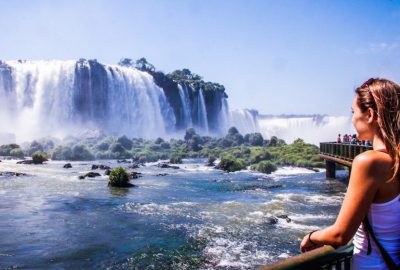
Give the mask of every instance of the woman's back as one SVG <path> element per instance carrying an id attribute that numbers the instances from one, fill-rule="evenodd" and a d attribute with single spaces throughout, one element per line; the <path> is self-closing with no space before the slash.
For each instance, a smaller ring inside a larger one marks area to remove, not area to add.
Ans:
<path id="1" fill-rule="evenodd" d="M 400 265 L 400 194 L 393 199 L 384 203 L 372 203 L 369 211 L 368 212 L 368 219 L 370 222 L 376 238 L 389 254 L 396 263 Z M 367 255 L 368 245 L 368 237 L 365 232 L 363 224 L 361 224 L 356 233 L 353 240 L 354 248 L 353 265 L 353 269 L 387 269 L 386 265 L 381 254 L 371 236 L 369 240 L 372 248 L 371 254 Z"/>
<path id="2" fill-rule="evenodd" d="M 379 169 L 381 177 L 377 179 L 381 184 L 368 211 L 367 216 L 376 238 L 397 264 L 400 264 L 400 186 L 399 179 L 397 178 L 391 181 L 388 181 L 393 173 L 392 169 L 393 163 L 392 159 L 385 149 L 377 151 L 368 151 L 362 154 L 366 160 L 380 163 Z M 388 269 L 379 250 L 372 237 L 367 235 L 363 223 L 359 227 L 353 239 L 354 248 L 353 265 L 353 269 Z M 368 241 L 371 245 L 371 252 L 368 256 Z"/>

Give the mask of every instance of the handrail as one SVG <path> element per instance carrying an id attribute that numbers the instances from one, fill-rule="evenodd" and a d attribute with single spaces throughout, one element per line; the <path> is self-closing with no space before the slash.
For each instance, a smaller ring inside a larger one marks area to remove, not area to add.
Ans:
<path id="1" fill-rule="evenodd" d="M 371 146 L 358 145 L 345 143 L 325 142 L 321 143 L 320 144 L 320 154 L 328 155 L 331 156 L 339 158 L 344 160 L 351 161 L 359 154 L 363 152 L 368 150 L 372 150 Z"/>
<path id="2" fill-rule="evenodd" d="M 353 244 L 349 244 L 335 249 L 334 247 L 330 246 L 324 246 L 320 248 L 304 253 L 294 257 L 289 258 L 285 260 L 274 263 L 260 268 L 260 270 L 281 270 L 304 269 L 334 269 L 339 270 L 343 269 L 345 270 L 350 269 L 351 260 L 353 253 Z"/>

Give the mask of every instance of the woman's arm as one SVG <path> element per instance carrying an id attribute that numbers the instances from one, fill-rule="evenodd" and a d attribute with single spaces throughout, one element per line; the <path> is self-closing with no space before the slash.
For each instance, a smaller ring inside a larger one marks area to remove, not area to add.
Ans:
<path id="1" fill-rule="evenodd" d="M 382 158 L 381 154 L 374 151 L 367 151 L 357 156 L 354 160 L 352 166 L 352 170 L 347 191 L 340 211 L 335 223 L 331 226 L 325 229 L 312 233 L 311 238 L 307 235 L 303 240 L 300 247 L 303 252 L 326 244 L 336 246 L 347 244 L 354 235 L 360 224 L 366 215 L 375 195 L 379 188 L 387 179 L 387 173 L 390 169 L 390 165 L 385 158 Z"/>

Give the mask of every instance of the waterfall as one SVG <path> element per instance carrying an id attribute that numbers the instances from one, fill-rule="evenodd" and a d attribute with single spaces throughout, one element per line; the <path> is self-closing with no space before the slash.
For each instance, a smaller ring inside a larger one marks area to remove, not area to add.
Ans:
<path id="1" fill-rule="evenodd" d="M 203 93 L 203 89 L 200 89 L 198 92 L 198 97 L 197 101 L 198 101 L 197 109 L 198 117 L 197 115 L 198 123 L 199 127 L 202 132 L 203 133 L 207 134 L 209 133 L 208 124 L 207 114 L 205 102 Z"/>
<path id="2" fill-rule="evenodd" d="M 273 136 L 283 139 L 289 144 L 298 138 L 302 138 L 306 143 L 312 143 L 317 145 L 321 142 L 326 141 L 335 141 L 338 133 L 354 134 L 354 130 L 351 123 L 351 118 L 348 116 L 323 116 L 319 115 L 311 116 L 273 116 L 259 115 L 258 112 L 251 110 L 234 110 L 230 112 L 230 118 L 229 120 L 230 126 L 234 126 L 243 134 L 257 132 L 261 133 L 266 140 Z"/>
<path id="3" fill-rule="evenodd" d="M 258 122 L 261 134 L 266 138 L 268 138 L 274 135 L 285 140 L 288 144 L 298 138 L 302 138 L 306 142 L 319 145 L 319 142 L 334 141 L 336 140 L 338 133 L 345 134 L 351 134 L 355 133 L 351 123 L 351 116 L 308 116 L 286 117 L 258 116 Z"/>
<path id="4" fill-rule="evenodd" d="M 152 138 L 166 135 L 171 130 L 175 127 L 176 120 L 172 109 L 167 100 L 163 90 L 155 84 L 151 75 L 131 68 L 100 64 L 95 61 L 79 60 L 81 61 L 9 61 L 0 63 L 0 119 L 2 123 L 4 132 L 16 135 L 16 141 L 22 141 L 45 136 L 63 137 L 70 134 L 76 135 L 85 130 L 92 129 L 97 129 L 107 134 L 124 134 L 134 137 Z"/>
<path id="5" fill-rule="evenodd" d="M 242 109 L 240 110 L 232 110 L 230 113 L 230 122 L 229 120 L 230 127 L 232 126 L 236 127 L 239 131 L 242 134 L 259 132 L 258 119 L 257 120 L 258 113 L 255 111 L 251 111 L 246 109 Z"/>
<path id="6" fill-rule="evenodd" d="M 191 108 L 189 96 L 188 92 L 187 87 L 188 86 L 184 85 L 178 84 L 179 95 L 182 103 L 183 109 L 182 107 L 183 112 L 184 122 L 185 127 L 191 127 L 192 125 Z"/>

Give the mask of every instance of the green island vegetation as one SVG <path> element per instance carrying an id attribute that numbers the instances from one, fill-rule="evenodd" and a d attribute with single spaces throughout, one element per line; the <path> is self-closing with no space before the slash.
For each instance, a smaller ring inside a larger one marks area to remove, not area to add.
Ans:
<path id="1" fill-rule="evenodd" d="M 108 185 L 112 187 L 129 187 L 134 186 L 133 184 L 129 183 L 129 175 L 127 171 L 121 167 L 117 167 L 117 168 L 112 169 L 109 176 L 109 181 Z"/>
<path id="2" fill-rule="evenodd" d="M 203 158 L 208 159 L 208 166 L 214 166 L 218 158 L 220 160 L 216 167 L 227 172 L 232 172 L 248 168 L 268 174 L 276 170 L 278 166 L 295 166 L 307 168 L 324 168 L 324 161 L 318 156 L 319 150 L 317 146 L 305 143 L 301 138 L 288 145 L 282 140 L 274 136 L 267 140 L 259 133 L 254 133 L 242 135 L 235 127 L 231 127 L 226 135 L 219 138 L 207 136 L 201 136 L 192 128 L 187 129 L 182 139 L 171 139 L 167 141 L 161 138 L 153 140 L 147 140 L 139 138 L 129 138 L 125 136 L 115 137 L 102 135 L 97 138 L 81 139 L 70 137 L 61 142 L 56 143 L 49 139 L 44 139 L 25 144 L 21 147 L 15 144 L 0 145 L 0 156 L 10 156 L 16 158 L 33 155 L 37 157 L 38 162 L 44 162 L 48 157 L 54 160 L 67 160 L 76 161 L 80 160 L 123 159 L 131 159 L 135 163 L 154 162 L 161 160 L 167 160 L 171 163 L 182 163 L 182 158 Z"/>

